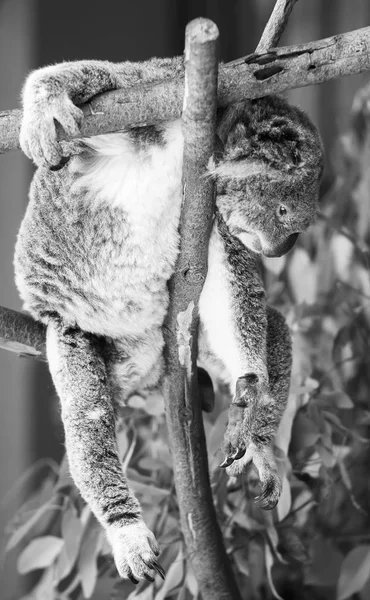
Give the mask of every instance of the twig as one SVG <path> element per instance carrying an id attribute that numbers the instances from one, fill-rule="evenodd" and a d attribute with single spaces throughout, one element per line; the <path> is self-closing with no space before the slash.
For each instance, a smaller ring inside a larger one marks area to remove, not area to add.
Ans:
<path id="1" fill-rule="evenodd" d="M 264 30 L 258 45 L 256 49 L 256 53 L 261 53 L 266 52 L 277 45 L 283 33 L 289 18 L 291 12 L 297 0 L 277 0 L 273 10 Z"/>
<path id="2" fill-rule="evenodd" d="M 9 309 L 0 306 L 0 348 L 17 353 L 21 355 L 46 360 L 45 347 L 45 327 L 41 324 L 36 322 L 28 315 Z"/>
<path id="3" fill-rule="evenodd" d="M 272 50 L 264 54 L 253 54 L 221 67 L 219 74 L 218 103 L 222 106 L 247 98 L 256 98 L 294 88 L 321 83 L 333 78 L 359 73 L 370 69 L 370 26 L 358 30 L 306 44 L 284 47 Z M 116 131 L 128 126 L 151 124 L 180 117 L 184 91 L 184 78 L 179 78 L 156 84 L 134 87 L 102 94 L 83 107 L 85 118 L 78 138 Z M 19 134 L 21 111 L 0 112 L 0 153 L 19 147 Z"/>
<path id="4" fill-rule="evenodd" d="M 170 307 L 164 330 L 166 346 L 166 375 L 164 385 L 166 414 L 182 528 L 189 557 L 197 579 L 203 600 L 214 600 L 218 598 L 236 600 L 240 598 L 226 552 L 214 508 L 208 472 L 207 455 L 201 410 L 194 375 L 196 371 L 198 313 L 197 305 L 206 274 L 207 253 L 213 213 L 213 182 L 204 176 L 214 146 L 216 118 L 217 66 L 217 45 L 218 31 L 216 25 L 205 19 L 196 19 L 187 26 L 185 50 L 185 91 L 183 117 L 184 151 L 183 180 L 183 206 L 180 224 L 180 251 L 174 275 L 170 282 Z"/>

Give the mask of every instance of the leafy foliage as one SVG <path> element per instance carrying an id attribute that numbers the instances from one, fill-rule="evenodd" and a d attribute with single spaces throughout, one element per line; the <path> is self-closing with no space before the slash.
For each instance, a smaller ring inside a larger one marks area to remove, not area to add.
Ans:
<path id="1" fill-rule="evenodd" d="M 215 503 L 227 547 L 243 597 L 253 600 L 277 599 L 344 600 L 353 596 L 365 600 L 370 594 L 370 539 L 369 516 L 364 509 L 369 504 L 368 445 L 370 418 L 369 398 L 370 380 L 369 357 L 370 333 L 369 222 L 370 204 L 369 152 L 370 142 L 368 108 L 370 88 L 365 88 L 356 96 L 350 129 L 340 140 L 336 157 L 336 180 L 323 199 L 321 218 L 291 255 L 265 262 L 265 279 L 269 302 L 283 311 L 292 331 L 294 360 L 291 389 L 287 408 L 275 440 L 280 472 L 284 481 L 282 497 L 274 513 L 260 511 L 252 502 L 259 485 L 253 468 L 239 481 L 231 481 L 219 467 L 221 456 L 219 451 L 226 426 L 228 399 L 226 390 L 218 390 L 214 412 L 204 416 L 210 471 Z M 129 581 L 119 580 L 102 529 L 76 492 L 64 460 L 57 475 L 51 468 L 42 486 L 14 517 L 8 531 L 7 552 L 19 551 L 18 566 L 20 573 L 36 571 L 36 584 L 24 600 L 77 600 L 81 598 L 145 600 L 189 600 L 199 598 L 198 587 L 181 538 L 177 500 L 174 490 L 172 464 L 167 441 L 163 401 L 160 396 L 144 398 L 135 395 L 121 412 L 118 438 L 123 467 L 142 506 L 145 521 L 154 532 L 163 550 L 161 560 L 168 575 L 164 583 L 157 576 L 154 585 L 143 581 L 136 587 Z"/>

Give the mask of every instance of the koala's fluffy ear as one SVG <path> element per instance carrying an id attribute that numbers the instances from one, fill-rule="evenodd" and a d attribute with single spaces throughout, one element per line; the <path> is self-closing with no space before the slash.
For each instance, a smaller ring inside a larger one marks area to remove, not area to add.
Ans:
<path id="1" fill-rule="evenodd" d="M 222 177 L 236 179 L 244 179 L 251 176 L 262 174 L 268 175 L 271 179 L 272 173 L 271 168 L 262 161 L 253 161 L 241 156 L 239 160 L 217 160 L 217 157 L 211 158 L 208 165 L 208 173 L 214 177 Z M 278 179 L 278 172 L 275 173 Z"/>
<path id="2" fill-rule="evenodd" d="M 250 109 L 250 101 L 246 101 L 230 105 L 225 109 L 219 110 L 219 118 L 217 131 L 217 135 L 223 146 L 224 156 L 231 160 L 237 160 L 247 155 L 248 151 L 248 136 L 247 125 L 248 113 Z"/>
<path id="3" fill-rule="evenodd" d="M 245 124 L 241 122 L 238 122 L 234 127 L 229 134 L 228 139 L 227 137 L 227 142 L 230 146 L 234 146 L 237 145 L 246 138 L 247 132 L 247 130 Z"/>
<path id="4" fill-rule="evenodd" d="M 323 162 L 323 153 L 321 140 L 315 127 L 304 113 L 297 108 L 288 104 L 284 99 L 276 96 L 267 97 L 233 104 L 224 109 L 220 109 L 217 133 L 224 146 L 224 152 L 222 161 L 250 161 L 255 164 L 263 164 L 279 172 L 297 172 L 297 170 L 305 170 L 321 174 Z"/>

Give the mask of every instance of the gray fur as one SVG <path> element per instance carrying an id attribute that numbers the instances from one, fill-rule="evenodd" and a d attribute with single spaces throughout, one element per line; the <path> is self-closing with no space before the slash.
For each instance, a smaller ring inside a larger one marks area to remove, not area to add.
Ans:
<path id="1" fill-rule="evenodd" d="M 54 121 L 59 121 L 67 133 L 76 134 L 82 113 L 73 103 L 84 102 L 101 91 L 175 76 L 183 71 L 180 59 L 158 59 L 141 64 L 85 61 L 48 67 L 31 74 L 24 89 L 24 117 L 21 132 L 21 147 L 39 166 L 31 186 L 30 202 L 18 236 L 15 258 L 16 281 L 26 309 L 48 325 L 47 349 L 51 373 L 61 402 L 71 473 L 79 489 L 106 530 L 120 575 L 136 579 L 150 576 L 151 568 L 161 572 L 156 560 L 159 546 L 141 519 L 139 504 L 127 486 L 117 455 L 114 412 L 116 404 L 125 401 L 134 391 L 145 391 L 160 386 L 163 369 L 163 344 L 162 327 L 168 305 L 167 283 L 174 269 L 178 248 L 178 223 L 181 205 L 181 137 L 176 123 L 62 144 L 57 143 Z M 242 453 L 257 466 L 263 487 L 261 505 L 268 509 L 278 502 L 281 486 L 270 444 L 287 400 L 291 358 L 289 331 L 282 316 L 267 306 L 259 268 L 259 253 L 278 255 L 288 250 L 296 233 L 304 230 L 315 217 L 319 181 L 322 168 L 322 150 L 317 131 L 303 114 L 280 99 L 273 97 L 238 104 L 220 112 L 218 132 L 220 144 L 216 162 L 210 166 L 210 173 L 216 180 L 218 213 L 210 240 L 209 269 L 200 304 L 199 362 L 212 376 L 229 382 L 234 397 L 224 447 L 236 473 L 244 462 L 236 460 Z M 58 167 L 69 154 L 73 160 L 56 172 L 49 167 Z M 281 203 L 287 214 L 278 213 Z"/>

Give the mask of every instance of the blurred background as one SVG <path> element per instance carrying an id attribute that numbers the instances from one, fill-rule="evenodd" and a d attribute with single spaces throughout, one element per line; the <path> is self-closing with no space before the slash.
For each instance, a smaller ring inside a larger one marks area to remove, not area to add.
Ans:
<path id="1" fill-rule="evenodd" d="M 229 61 L 254 51 L 273 5 L 273 0 L 151 0 L 91 2 L 87 0 L 54 2 L 49 0 L 0 0 L 0 109 L 18 108 L 22 83 L 30 71 L 44 65 L 65 60 L 97 58 L 114 61 L 141 60 L 154 56 L 172 56 L 182 53 L 185 24 L 199 15 L 213 19 L 219 27 L 221 60 Z M 63 439 L 52 385 L 45 365 L 0 350 L 0 499 L 5 499 L 0 514 L 0 532 L 2 532 L 17 503 L 21 501 L 23 492 L 14 487 L 23 473 L 40 458 L 49 457 L 59 460 L 63 453 Z M 12 255 L 18 228 L 27 203 L 27 192 L 32 173 L 32 164 L 19 152 L 12 152 L 0 157 L 0 304 L 17 310 L 21 308 L 13 280 Z M 307 111 L 320 130 L 327 151 L 327 166 L 323 187 L 327 190 L 333 178 L 330 157 L 338 135 L 347 128 L 354 93 L 369 80 L 370 74 L 365 74 L 291 91 L 288 95 L 291 100 Z M 310 41 L 370 25 L 370 3 L 366 0 L 311 0 L 307 2 L 301 0 L 294 9 L 280 45 L 286 45 Z M 1 587 L 1 597 L 5 600 L 18 597 L 15 570 L 10 560 Z M 22 489 L 27 494 L 27 482 Z"/>

